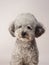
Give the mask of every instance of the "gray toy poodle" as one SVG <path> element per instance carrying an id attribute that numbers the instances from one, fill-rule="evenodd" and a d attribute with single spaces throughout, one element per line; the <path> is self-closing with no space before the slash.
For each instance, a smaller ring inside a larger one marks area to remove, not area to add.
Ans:
<path id="1" fill-rule="evenodd" d="M 15 21 L 9 26 L 9 30 L 10 34 L 14 37 L 16 37 L 16 41 L 14 50 L 12 56 L 11 62 L 10 65 L 38 65 L 38 60 L 39 62 L 38 56 L 39 58 L 38 48 L 37 47 L 35 38 L 37 38 L 41 36 L 45 31 L 45 30 L 42 24 L 38 22 L 36 18 L 31 14 L 29 13 L 24 13 L 26 14 L 21 14 L 18 16 L 17 17 Z"/>

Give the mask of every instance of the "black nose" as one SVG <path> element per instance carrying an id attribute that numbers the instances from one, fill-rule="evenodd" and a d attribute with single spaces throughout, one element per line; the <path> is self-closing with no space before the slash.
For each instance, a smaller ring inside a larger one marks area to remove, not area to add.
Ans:
<path id="1" fill-rule="evenodd" d="M 22 37 L 25 37 L 26 33 L 27 32 L 22 31 L 22 35 L 21 33 Z"/>

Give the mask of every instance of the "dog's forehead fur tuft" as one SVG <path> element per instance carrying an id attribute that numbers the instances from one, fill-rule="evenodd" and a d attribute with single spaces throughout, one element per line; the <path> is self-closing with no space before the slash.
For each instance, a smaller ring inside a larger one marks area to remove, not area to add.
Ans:
<path id="1" fill-rule="evenodd" d="M 24 25 L 31 24 L 35 24 L 36 26 L 37 22 L 37 21 L 35 17 L 31 14 L 27 13 L 28 14 L 21 14 L 18 16 L 17 17 L 15 21 L 15 24 L 18 25 Z"/>

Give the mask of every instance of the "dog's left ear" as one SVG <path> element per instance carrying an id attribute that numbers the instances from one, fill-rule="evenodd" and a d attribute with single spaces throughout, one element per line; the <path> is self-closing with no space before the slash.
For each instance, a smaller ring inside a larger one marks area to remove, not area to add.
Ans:
<path id="1" fill-rule="evenodd" d="M 35 30 L 35 37 L 38 37 L 42 35 L 45 31 L 45 30 L 42 24 L 40 23 L 36 25 Z"/>

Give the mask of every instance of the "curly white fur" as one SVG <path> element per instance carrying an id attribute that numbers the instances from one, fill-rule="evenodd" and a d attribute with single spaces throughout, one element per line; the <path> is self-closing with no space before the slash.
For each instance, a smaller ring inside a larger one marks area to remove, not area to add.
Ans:
<path id="1" fill-rule="evenodd" d="M 18 16 L 17 17 L 15 21 L 10 25 L 9 30 L 12 36 L 15 37 L 16 37 L 17 40 L 16 41 L 14 51 L 12 55 L 11 64 L 12 65 L 38 65 L 38 60 L 39 62 L 38 58 L 39 54 L 38 53 L 37 44 L 36 46 L 35 36 L 36 38 L 40 36 L 45 32 L 43 31 L 45 31 L 43 27 L 43 25 L 40 25 L 42 24 L 37 21 L 37 20 L 32 14 L 26 13 L 27 14 L 22 14 Z M 26 33 L 24 37 L 22 37 L 22 32 L 25 32 Z"/>

